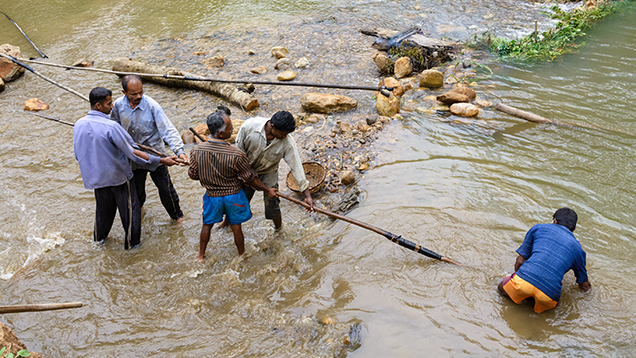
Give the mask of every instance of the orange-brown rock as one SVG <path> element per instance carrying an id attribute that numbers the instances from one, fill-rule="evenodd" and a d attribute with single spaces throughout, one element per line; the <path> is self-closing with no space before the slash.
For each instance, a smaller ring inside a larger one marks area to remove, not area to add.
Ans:
<path id="1" fill-rule="evenodd" d="M 393 88 L 393 92 L 395 96 L 399 97 L 404 93 L 403 88 L 400 82 L 396 79 L 392 77 L 386 77 L 378 83 L 379 88 L 381 86 L 389 87 Z M 376 92 L 376 96 L 381 94 L 378 92 Z"/>
<path id="2" fill-rule="evenodd" d="M 32 98 L 28 100 L 27 100 L 24 105 L 24 110 L 31 111 L 36 111 L 45 110 L 49 109 L 49 105 L 43 102 L 36 98 Z"/>
<path id="3" fill-rule="evenodd" d="M 396 97 L 392 92 L 388 98 L 382 94 L 378 94 L 376 101 L 376 108 L 378 112 L 381 116 L 392 117 L 400 112 L 400 105 L 401 105 L 399 97 Z"/>
<path id="4" fill-rule="evenodd" d="M 83 58 L 74 62 L 71 66 L 74 67 L 92 67 L 94 64 L 94 60 L 85 58 Z"/>
<path id="5" fill-rule="evenodd" d="M 264 66 L 258 66 L 254 68 L 252 68 L 250 72 L 256 74 L 263 74 L 267 72 L 267 68 Z"/>
<path id="6" fill-rule="evenodd" d="M 184 144 L 188 144 L 195 143 L 195 139 L 193 133 L 189 130 L 185 130 L 184 132 L 183 130 L 181 137 Z"/>
<path id="7" fill-rule="evenodd" d="M 436 97 L 436 100 L 448 105 L 450 105 L 454 103 L 466 103 L 470 102 L 469 97 L 465 95 L 458 92 L 452 91 L 451 91 L 440 95 Z"/>
<path id="8" fill-rule="evenodd" d="M 334 95 L 319 93 L 305 93 L 301 99 L 301 104 L 304 111 L 311 113 L 321 113 L 328 114 L 336 112 L 342 112 L 350 110 L 357 106 L 357 101 L 349 97 L 341 95 Z"/>
<path id="9" fill-rule="evenodd" d="M 346 171 L 341 174 L 340 179 L 341 184 L 345 185 L 349 185 L 354 183 L 355 181 L 355 173 L 351 171 Z"/>
<path id="10" fill-rule="evenodd" d="M 24 72 L 24 68 L 3 57 L 0 57 L 0 78 L 5 82 L 9 82 L 14 80 L 21 76 Z M 0 46 L 0 52 L 15 57 L 20 57 L 20 48 L 17 46 L 13 46 L 9 44 L 4 44 Z"/>
<path id="11" fill-rule="evenodd" d="M 459 93 L 467 96 L 470 102 L 476 98 L 476 92 L 471 88 L 464 86 L 457 86 L 450 91 L 454 92 Z"/>
<path id="12" fill-rule="evenodd" d="M 391 73 L 393 69 L 395 62 L 391 59 L 389 58 L 387 53 L 385 52 L 378 52 L 373 55 L 373 60 L 376 65 L 382 72 Z"/>
<path id="13" fill-rule="evenodd" d="M 413 68 L 412 63 L 409 57 L 402 57 L 398 59 L 397 59 L 394 66 L 394 73 L 396 78 L 402 78 L 407 76 L 411 74 Z"/>

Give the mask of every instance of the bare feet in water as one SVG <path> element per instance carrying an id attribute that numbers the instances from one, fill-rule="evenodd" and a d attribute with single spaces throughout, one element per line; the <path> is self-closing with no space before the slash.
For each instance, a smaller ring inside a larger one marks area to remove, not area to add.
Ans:
<path id="1" fill-rule="evenodd" d="M 198 254 L 197 258 L 198 262 L 204 262 L 206 257 L 204 256 L 206 255 L 200 256 Z"/>

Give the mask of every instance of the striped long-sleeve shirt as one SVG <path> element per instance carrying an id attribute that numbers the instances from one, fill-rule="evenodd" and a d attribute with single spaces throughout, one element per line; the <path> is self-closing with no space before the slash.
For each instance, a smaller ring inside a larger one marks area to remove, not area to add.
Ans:
<path id="1" fill-rule="evenodd" d="M 206 188 L 207 195 L 211 197 L 217 197 L 231 195 L 240 192 L 242 183 L 249 183 L 256 178 L 256 174 L 251 168 L 247 156 L 239 149 L 226 142 L 220 141 L 210 141 L 197 145 L 193 148 L 190 154 L 190 160 L 191 164 L 188 173 L 191 179 L 200 181 L 201 185 Z"/>

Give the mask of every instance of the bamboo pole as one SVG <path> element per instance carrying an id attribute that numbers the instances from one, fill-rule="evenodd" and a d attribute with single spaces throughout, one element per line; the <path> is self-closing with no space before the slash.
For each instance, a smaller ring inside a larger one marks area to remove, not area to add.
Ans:
<path id="1" fill-rule="evenodd" d="M 148 146 L 137 143 L 135 143 L 139 148 L 143 150 L 151 153 L 163 158 L 168 157 L 168 156 L 153 148 Z M 44 115 L 37 113 L 32 113 L 36 116 L 57 122 L 63 124 L 74 127 L 74 124 L 70 122 L 64 121 L 57 118 Z M 180 163 L 184 163 L 185 162 L 181 159 L 178 158 L 173 160 L 177 161 L 176 162 Z"/>
<path id="2" fill-rule="evenodd" d="M 425 256 L 460 266 L 465 266 L 457 262 L 425 248 L 401 237 L 401 236 L 393 234 L 387 231 L 369 224 L 341 215 L 322 209 L 314 207 L 313 210 L 331 217 L 354 224 L 377 233 L 383 236 L 393 242 L 408 249 L 412 250 Z M 310 205 L 302 201 L 290 197 L 282 193 L 278 192 L 278 196 L 293 202 L 306 208 L 311 209 Z"/>
<path id="3" fill-rule="evenodd" d="M 26 39 L 34 48 L 40 55 L 43 58 L 48 58 L 48 56 L 43 53 L 31 40 L 27 35 L 16 22 L 13 21 L 6 13 L 2 12 L 7 19 L 17 28 Z"/>
<path id="4" fill-rule="evenodd" d="M 357 90 L 380 91 L 386 90 L 393 91 L 392 87 L 381 86 L 377 87 L 373 86 L 360 86 L 346 85 L 324 84 L 311 83 L 293 82 L 257 81 L 249 80 L 225 80 L 196 76 L 190 76 L 163 74 L 157 74 L 134 72 L 107 70 L 95 68 L 76 67 L 45 62 L 29 60 L 20 58 L 19 60 L 22 61 L 42 65 L 63 68 L 70 70 L 74 70 L 91 71 L 104 73 L 115 74 L 119 76 L 123 76 L 133 74 L 142 77 L 156 77 L 164 79 L 184 80 L 193 81 L 203 81 L 223 83 L 258 84 L 268 85 L 287 86 L 313 87 L 322 88 L 348 89 Z"/>
<path id="5" fill-rule="evenodd" d="M 23 305 L 14 305 L 0 306 L 0 314 L 14 313 L 27 312 L 33 312 L 53 310 L 67 309 L 74 308 L 78 308 L 83 306 L 83 302 L 67 302 L 65 303 L 37 304 Z"/>
<path id="6" fill-rule="evenodd" d="M 525 111 L 512 107 L 499 103 L 498 102 L 495 106 L 496 109 L 500 111 L 511 115 L 531 122 L 564 126 L 583 128 L 618 133 L 634 136 L 634 134 L 618 130 L 604 128 L 593 125 L 587 124 L 578 124 L 562 121 L 553 120 Z"/>
<path id="7" fill-rule="evenodd" d="M 0 56 L 5 58 L 26 69 L 44 80 L 57 86 L 79 97 L 88 102 L 90 102 L 89 98 L 72 89 L 61 84 L 41 74 L 29 66 L 18 61 L 15 57 L 7 55 L 3 53 L 0 53 Z"/>
<path id="8" fill-rule="evenodd" d="M 197 132 L 196 131 L 194 128 L 190 127 L 189 126 L 189 130 L 202 142 L 206 142 L 206 140 Z"/>

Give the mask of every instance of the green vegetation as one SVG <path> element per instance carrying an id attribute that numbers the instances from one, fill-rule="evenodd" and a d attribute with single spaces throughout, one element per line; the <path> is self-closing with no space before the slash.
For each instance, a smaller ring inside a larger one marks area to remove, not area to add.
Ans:
<path id="1" fill-rule="evenodd" d="M 417 47 L 403 42 L 399 47 L 393 47 L 389 50 L 389 54 L 394 58 L 405 57 L 409 57 L 413 66 L 413 72 L 419 72 L 439 65 L 451 59 L 450 53 L 455 49 L 445 49 L 441 48 L 437 50 L 430 48 Z M 393 68 L 387 69 L 388 73 L 393 73 Z"/>
<path id="2" fill-rule="evenodd" d="M 580 37 L 586 35 L 584 30 L 592 27 L 600 20 L 616 11 L 619 3 L 613 2 L 603 2 L 594 7 L 578 7 L 569 12 L 564 11 L 556 5 L 550 8 L 553 12 L 550 18 L 558 20 L 557 24 L 540 35 L 534 32 L 522 38 L 510 40 L 494 36 L 488 32 L 483 33 L 480 38 L 475 34 L 474 42 L 468 43 L 467 47 L 482 49 L 487 49 L 505 59 L 533 60 L 537 61 L 546 60 L 551 61 L 558 56 L 575 51 L 581 45 L 574 42 Z"/>
<path id="3" fill-rule="evenodd" d="M 17 352 L 15 356 L 13 353 L 4 353 L 6 349 L 6 347 L 2 347 L 4 348 L 0 349 L 0 358 L 5 358 L 24 357 L 28 357 L 30 356 L 30 352 L 28 350 L 24 349 Z"/>

